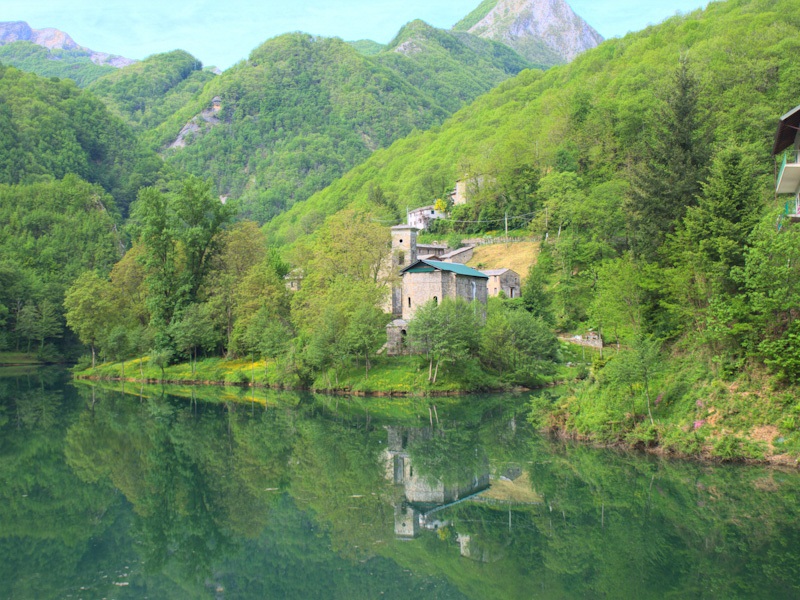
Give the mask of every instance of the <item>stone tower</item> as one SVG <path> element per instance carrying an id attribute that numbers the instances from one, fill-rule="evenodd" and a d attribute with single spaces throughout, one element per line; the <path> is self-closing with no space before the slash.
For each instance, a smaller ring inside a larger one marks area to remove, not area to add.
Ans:
<path id="1" fill-rule="evenodd" d="M 417 228 L 405 224 L 395 226 L 391 228 L 392 241 L 392 268 L 395 275 L 399 275 L 400 271 L 417 260 Z M 392 290 L 392 315 L 399 319 L 402 315 L 402 282 L 398 279 Z"/>
<path id="2" fill-rule="evenodd" d="M 417 246 L 416 242 L 417 232 L 417 228 L 407 225 L 398 225 L 391 228 L 392 240 L 392 256 L 393 266 L 397 269 L 402 269 L 411 264 L 417 260 Z"/>

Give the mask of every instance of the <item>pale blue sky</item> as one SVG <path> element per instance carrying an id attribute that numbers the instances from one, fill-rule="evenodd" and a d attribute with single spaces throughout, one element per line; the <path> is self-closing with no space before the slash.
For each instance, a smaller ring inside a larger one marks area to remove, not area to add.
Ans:
<path id="1" fill-rule="evenodd" d="M 388 42 L 405 22 L 418 18 L 438 27 L 448 28 L 478 5 L 480 0 L 347 0 L 336 2 L 322 0 L 261 0 L 1 0 L 0 5 L 0 21 L 26 21 L 34 28 L 54 27 L 69 33 L 77 43 L 93 49 L 139 59 L 154 53 L 180 48 L 189 51 L 206 65 L 216 65 L 223 69 L 246 57 L 252 49 L 271 37 L 290 31 L 303 31 L 317 35 L 336 36 L 349 40 L 368 38 L 383 43 Z M 678 12 L 689 12 L 708 4 L 701 0 L 570 0 L 572 8 L 606 38 L 620 36 L 660 22 Z"/>

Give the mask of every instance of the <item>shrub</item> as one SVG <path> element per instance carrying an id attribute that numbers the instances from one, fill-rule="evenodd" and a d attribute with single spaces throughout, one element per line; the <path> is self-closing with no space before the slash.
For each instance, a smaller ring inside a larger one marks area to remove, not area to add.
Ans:
<path id="1" fill-rule="evenodd" d="M 240 369 L 233 372 L 228 379 L 228 382 L 233 384 L 240 385 L 249 384 L 250 380 L 247 374 L 242 370 Z"/>

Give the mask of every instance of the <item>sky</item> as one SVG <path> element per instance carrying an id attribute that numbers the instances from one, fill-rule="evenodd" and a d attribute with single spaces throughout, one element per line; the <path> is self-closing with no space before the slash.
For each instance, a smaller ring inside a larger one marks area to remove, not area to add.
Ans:
<path id="1" fill-rule="evenodd" d="M 389 43 L 402 25 L 414 19 L 421 19 L 436 27 L 449 28 L 478 5 L 479 0 L 325 0 L 187 0 L 0 0 L 0 21 L 25 21 L 35 29 L 54 27 L 67 33 L 79 44 L 94 50 L 140 59 L 155 53 L 179 49 L 187 50 L 206 65 L 224 69 L 249 55 L 250 51 L 268 39 L 285 32 L 300 31 L 325 36 L 337 36 L 346 40 L 371 39 L 381 43 Z M 685 13 L 705 6 L 707 2 L 699 0 L 568 0 L 574 11 L 606 38 L 618 37 L 662 21 L 678 12 Z"/>

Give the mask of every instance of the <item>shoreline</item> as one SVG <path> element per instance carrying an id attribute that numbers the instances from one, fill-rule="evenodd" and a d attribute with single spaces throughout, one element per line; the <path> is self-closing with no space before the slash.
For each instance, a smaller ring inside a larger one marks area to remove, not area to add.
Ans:
<path id="1" fill-rule="evenodd" d="M 207 380 L 137 378 L 107 377 L 102 376 L 73 374 L 74 379 L 96 382 L 109 382 L 154 385 L 205 386 L 315 393 L 337 396 L 348 396 L 364 398 L 429 398 L 457 397 L 485 393 L 524 393 L 554 387 L 568 382 L 555 382 L 536 388 L 521 387 L 477 390 L 422 390 L 413 392 L 402 390 L 378 390 L 374 391 L 335 389 L 291 388 L 254 382 L 238 382 Z M 600 442 L 591 437 L 561 429 L 539 429 L 541 434 L 565 441 L 570 441 L 598 448 L 647 454 L 673 460 L 686 460 L 710 465 L 733 464 L 760 465 L 795 470 L 800 468 L 800 460 L 785 453 L 775 453 L 770 445 L 762 458 L 753 458 L 739 457 L 732 459 L 721 458 L 713 455 L 709 448 L 705 448 L 698 454 L 689 454 L 666 448 L 657 443 L 651 445 L 640 442 L 633 444 L 624 441 Z"/>
<path id="2" fill-rule="evenodd" d="M 800 458 L 794 458 L 788 454 L 776 454 L 770 450 L 761 458 L 751 458 L 741 457 L 733 459 L 727 459 L 714 456 L 707 448 L 697 454 L 689 454 L 665 448 L 659 444 L 647 445 L 642 443 L 632 444 L 621 441 L 611 442 L 600 442 L 589 437 L 561 429 L 540 429 L 539 433 L 550 436 L 556 439 L 575 442 L 597 448 L 647 454 L 672 460 L 689 461 L 716 466 L 724 464 L 740 464 L 756 466 L 767 466 L 786 469 L 796 470 L 800 468 Z"/>
<path id="3" fill-rule="evenodd" d="M 372 391 L 339 389 L 307 388 L 294 388 L 263 384 L 255 382 L 235 382 L 208 380 L 168 379 L 107 377 L 101 376 L 72 374 L 75 379 L 100 382 L 102 381 L 154 385 L 162 384 L 167 385 L 205 386 L 252 388 L 281 391 L 320 393 L 335 396 L 377 397 L 453 397 L 484 393 L 524 393 L 539 389 L 544 389 L 565 383 L 559 382 L 546 385 L 539 388 L 529 388 L 518 386 L 510 388 L 492 388 L 476 390 L 424 390 L 416 391 L 394 390 L 376 390 Z"/>

